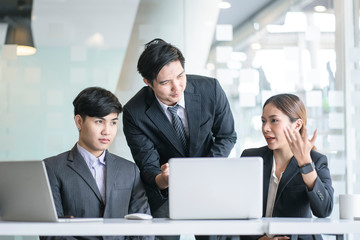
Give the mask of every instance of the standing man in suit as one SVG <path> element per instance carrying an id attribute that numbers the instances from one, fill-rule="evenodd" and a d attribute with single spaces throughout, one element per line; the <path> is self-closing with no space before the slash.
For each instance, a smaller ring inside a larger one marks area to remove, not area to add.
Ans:
<path id="1" fill-rule="evenodd" d="M 107 90 L 96 87 L 89 87 L 80 92 L 73 102 L 74 107 L 75 123 L 79 133 L 79 140 L 71 150 L 49 158 L 44 159 L 58 216 L 71 216 L 81 218 L 121 218 L 130 213 L 144 213 L 151 214 L 144 188 L 140 179 L 139 171 L 135 164 L 123 158 L 112 154 L 107 150 L 115 137 L 117 132 L 118 115 L 122 112 L 122 107 L 116 96 Z M 81 239 L 102 239 L 102 237 L 81 237 Z M 120 236 L 113 238 L 118 239 L 125 238 Z"/>
<path id="2" fill-rule="evenodd" d="M 234 129 L 234 119 L 225 93 L 216 79 L 202 76 L 185 74 L 184 65 L 185 60 L 179 49 L 161 39 L 154 39 L 145 45 L 145 49 L 139 58 L 137 68 L 147 86 L 142 88 L 124 107 L 123 124 L 123 129 L 134 159 L 140 170 L 141 176 L 146 188 L 153 217 L 169 217 L 168 206 L 168 185 L 169 167 L 167 162 L 170 158 L 183 157 L 227 157 L 236 142 L 236 133 Z"/>

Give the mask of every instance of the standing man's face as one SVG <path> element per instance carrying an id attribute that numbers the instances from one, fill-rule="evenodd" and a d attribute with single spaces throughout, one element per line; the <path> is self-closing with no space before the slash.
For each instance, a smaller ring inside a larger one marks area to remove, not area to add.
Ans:
<path id="1" fill-rule="evenodd" d="M 155 94 L 160 101 L 168 106 L 172 106 L 176 104 L 179 100 L 183 98 L 185 87 L 186 89 L 186 76 L 183 68 L 180 61 L 173 61 L 164 66 L 160 71 L 156 79 L 154 80 L 152 86 L 145 78 L 144 81 L 148 86 L 152 88 Z"/>
<path id="2" fill-rule="evenodd" d="M 98 157 L 109 147 L 116 135 L 117 131 L 118 113 L 111 113 L 104 117 L 92 117 L 86 116 L 85 120 L 79 115 L 75 115 L 75 121 L 76 125 L 79 130 L 79 139 L 78 144 L 96 157 Z"/>

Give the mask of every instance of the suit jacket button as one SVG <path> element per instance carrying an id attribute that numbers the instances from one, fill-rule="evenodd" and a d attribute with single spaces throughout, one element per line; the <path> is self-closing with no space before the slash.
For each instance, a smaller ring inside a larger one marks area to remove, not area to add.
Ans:
<path id="1" fill-rule="evenodd" d="M 318 190 L 317 193 L 320 199 L 323 200 L 324 200 L 324 197 L 322 193 Z"/>
<path id="2" fill-rule="evenodd" d="M 99 207 L 100 209 L 104 209 L 105 207 L 105 206 L 102 202 Z"/>

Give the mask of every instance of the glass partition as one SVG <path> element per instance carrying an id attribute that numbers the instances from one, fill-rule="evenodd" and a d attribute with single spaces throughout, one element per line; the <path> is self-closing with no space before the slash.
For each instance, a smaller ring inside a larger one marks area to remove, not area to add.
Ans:
<path id="1" fill-rule="evenodd" d="M 232 153 L 233 157 L 239 156 L 244 149 L 267 145 L 261 133 L 261 120 L 262 106 L 265 100 L 275 94 L 287 92 L 296 94 L 304 101 L 307 110 L 309 137 L 312 137 L 314 130 L 318 130 L 316 145 L 317 150 L 327 156 L 335 190 L 335 206 L 331 217 L 338 218 L 338 195 L 346 192 L 346 150 L 345 105 L 344 86 L 342 82 L 336 79 L 336 52 L 335 41 L 336 17 L 332 1 L 323 1 L 322 8 L 313 2 L 299 1 L 295 1 L 286 8 L 278 4 L 271 5 L 267 8 L 276 13 L 277 17 L 270 20 L 266 13 L 259 13 L 247 27 L 233 28 L 234 37 L 228 41 L 218 41 L 213 50 L 215 52 L 214 57 L 210 55 L 208 64 L 213 74 L 220 80 L 228 95 L 236 121 L 236 127 L 238 135 L 238 141 Z M 244 38 L 238 33 L 249 31 L 253 32 Z M 263 12 L 270 12 L 266 8 Z"/>

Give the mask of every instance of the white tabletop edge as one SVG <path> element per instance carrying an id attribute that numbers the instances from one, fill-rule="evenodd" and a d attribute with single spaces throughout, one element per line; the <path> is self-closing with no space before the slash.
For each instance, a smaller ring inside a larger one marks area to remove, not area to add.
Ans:
<path id="1" fill-rule="evenodd" d="M 360 221 L 345 220 L 325 218 L 268 218 L 267 221 L 269 222 L 268 229 L 268 234 L 339 234 L 360 233 Z"/>
<path id="2" fill-rule="evenodd" d="M 106 219 L 102 222 L 89 222 L 55 223 L 21 222 L 0 222 L 0 235 L 20 235 L 34 236 L 38 235 L 47 236 L 68 236 L 77 235 L 88 236 L 99 235 L 103 236 L 122 235 L 134 236 L 147 235 L 179 235 L 184 234 L 207 235 L 258 235 L 263 234 L 267 231 L 268 227 L 261 219 L 253 220 L 175 220 L 163 219 L 141 220 Z"/>

